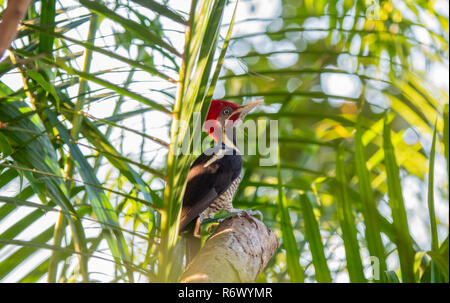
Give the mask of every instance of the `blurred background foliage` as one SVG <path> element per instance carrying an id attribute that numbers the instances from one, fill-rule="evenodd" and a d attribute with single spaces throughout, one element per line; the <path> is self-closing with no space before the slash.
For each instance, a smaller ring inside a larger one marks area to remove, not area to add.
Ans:
<path id="1" fill-rule="evenodd" d="M 260 121 L 277 120 L 279 131 L 271 137 L 279 143 L 273 166 L 260 165 L 264 152 L 245 156 L 243 178 L 234 200 L 235 207 L 261 210 L 265 223 L 276 232 L 281 245 L 257 282 L 449 282 L 448 172 L 449 168 L 448 98 L 449 30 L 448 1 L 315 0 L 245 1 L 206 0 L 180 1 L 142 1 L 40 0 L 32 3 L 15 41 L 0 63 L 0 281 L 31 282 L 174 281 L 183 268 L 182 243 L 177 240 L 177 226 L 182 193 L 192 155 L 176 156 L 173 151 L 185 134 L 177 130 L 177 117 L 194 125 L 193 112 L 206 112 L 211 96 L 243 104 L 264 97 L 264 104 L 246 118 Z M 0 14 L 8 1 L 0 0 Z M 260 136 L 270 130 L 258 129 Z"/>

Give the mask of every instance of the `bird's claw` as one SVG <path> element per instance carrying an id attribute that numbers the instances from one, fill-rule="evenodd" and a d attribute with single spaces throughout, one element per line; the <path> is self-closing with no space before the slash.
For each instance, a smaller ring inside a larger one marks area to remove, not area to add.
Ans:
<path id="1" fill-rule="evenodd" d="M 248 216 L 256 217 L 257 216 L 259 217 L 260 221 L 263 221 L 263 215 L 260 211 L 256 210 L 238 209 L 234 209 L 230 211 L 229 212 L 229 213 L 240 216 L 245 213 Z M 208 234 L 210 234 L 214 233 L 219 224 L 226 220 L 226 218 L 222 219 L 217 219 L 215 220 L 217 224 L 213 224 L 208 227 L 207 230 Z M 212 218 L 212 216 L 209 217 Z"/>
<path id="2" fill-rule="evenodd" d="M 254 216 L 252 217 L 259 216 L 260 220 L 263 221 L 263 216 L 261 212 L 257 210 L 248 210 L 234 209 L 232 212 L 240 216 L 242 213 L 246 213 L 249 216 Z"/>
<path id="3" fill-rule="evenodd" d="M 260 211 L 256 210 L 252 211 L 247 211 L 248 214 L 254 216 L 259 216 L 261 222 L 262 220 L 263 222 L 263 215 Z"/>

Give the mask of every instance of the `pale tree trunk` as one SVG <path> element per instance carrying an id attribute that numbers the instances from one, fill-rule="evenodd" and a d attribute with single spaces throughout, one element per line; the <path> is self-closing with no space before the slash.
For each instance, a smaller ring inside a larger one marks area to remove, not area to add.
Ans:
<path id="1" fill-rule="evenodd" d="M 201 282 L 210 283 L 219 283 L 254 282 L 263 270 L 274 253 L 278 246 L 278 241 L 273 231 L 266 227 L 263 222 L 242 212 L 242 214 L 233 216 L 220 223 L 216 230 L 207 240 L 197 255 L 187 267 L 180 281 L 183 283 L 197 283 Z"/>
<path id="2" fill-rule="evenodd" d="M 10 44 L 14 39 L 18 30 L 18 26 L 24 17 L 27 11 L 28 7 L 32 0 L 9 0 L 6 10 L 2 13 L 2 19 L 0 25 L 0 58 L 2 57 L 4 52 L 10 45 Z"/>

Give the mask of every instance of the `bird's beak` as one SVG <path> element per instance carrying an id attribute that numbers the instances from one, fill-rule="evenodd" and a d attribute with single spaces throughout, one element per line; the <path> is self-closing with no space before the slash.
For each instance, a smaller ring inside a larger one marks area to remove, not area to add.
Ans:
<path id="1" fill-rule="evenodd" d="M 253 109 L 260 104 L 263 100 L 261 99 L 256 101 L 255 101 L 241 106 L 235 110 L 232 114 L 229 119 L 237 114 L 239 115 L 239 119 L 241 119 L 241 120 Z"/>

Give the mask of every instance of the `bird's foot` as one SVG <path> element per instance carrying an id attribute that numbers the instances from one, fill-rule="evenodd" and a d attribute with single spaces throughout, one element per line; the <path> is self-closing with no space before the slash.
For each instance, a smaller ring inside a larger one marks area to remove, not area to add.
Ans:
<path id="1" fill-rule="evenodd" d="M 249 216 L 254 216 L 252 217 L 259 216 L 260 220 L 263 221 L 263 216 L 261 212 L 257 210 L 253 210 L 239 209 L 234 209 L 230 212 L 233 213 L 240 215 L 243 213 L 245 213 Z"/>

